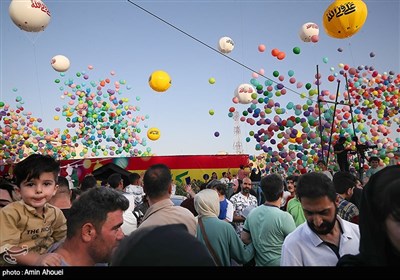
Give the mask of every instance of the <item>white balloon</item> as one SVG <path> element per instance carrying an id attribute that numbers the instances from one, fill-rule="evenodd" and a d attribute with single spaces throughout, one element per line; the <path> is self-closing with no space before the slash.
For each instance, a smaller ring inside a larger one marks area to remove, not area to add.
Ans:
<path id="1" fill-rule="evenodd" d="M 24 30 L 28 32 L 37 32 L 42 31 L 46 28 L 50 21 L 51 17 L 50 12 L 47 7 L 42 1 L 38 0 L 12 0 L 9 7 L 9 14 L 11 18 L 15 25 Z"/>
<path id="2" fill-rule="evenodd" d="M 319 34 L 319 28 L 317 24 L 310 22 L 303 24 L 301 28 L 300 27 L 299 35 L 300 39 L 305 42 L 311 42 L 311 37 L 315 35 L 318 36 Z M 314 38 L 316 38 L 315 36 Z"/>
<path id="3" fill-rule="evenodd" d="M 238 98 L 240 104 L 247 104 L 251 103 L 253 99 L 251 96 L 254 93 L 256 93 L 256 91 L 254 87 L 250 84 L 241 84 L 235 89 L 234 94 L 234 96 Z"/>
<path id="4" fill-rule="evenodd" d="M 233 40 L 229 37 L 224 37 L 220 38 L 218 46 L 219 51 L 223 53 L 230 53 L 234 48 L 234 44 Z"/>
<path id="5" fill-rule="evenodd" d="M 51 66 L 52 64 L 53 69 L 59 72 L 66 72 L 69 68 L 70 66 L 70 62 L 68 58 L 62 55 L 57 55 L 53 57 L 51 61 Z"/>

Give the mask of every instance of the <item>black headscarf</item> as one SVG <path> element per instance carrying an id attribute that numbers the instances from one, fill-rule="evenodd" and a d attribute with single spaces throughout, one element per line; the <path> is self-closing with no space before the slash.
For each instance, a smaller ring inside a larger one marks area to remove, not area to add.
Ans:
<path id="1" fill-rule="evenodd" d="M 360 252 L 357 256 L 347 255 L 343 256 L 338 262 L 338 266 L 350 266 L 354 265 L 375 266 L 400 265 L 400 257 L 391 244 L 387 236 L 385 225 L 385 220 L 389 213 L 386 206 L 390 202 L 397 204 L 397 210 L 393 209 L 393 211 L 398 211 L 399 204 L 400 198 L 398 195 L 400 187 L 400 166 L 388 166 L 371 176 L 368 182 L 364 188 L 362 194 L 359 219 L 360 237 Z"/>

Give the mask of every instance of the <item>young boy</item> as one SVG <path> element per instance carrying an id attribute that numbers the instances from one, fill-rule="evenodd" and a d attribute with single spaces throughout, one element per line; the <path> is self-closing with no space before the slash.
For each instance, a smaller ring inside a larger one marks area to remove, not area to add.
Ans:
<path id="1" fill-rule="evenodd" d="M 61 210 L 49 204 L 48 202 L 56 192 L 57 188 L 56 182 L 60 166 L 52 157 L 34 154 L 15 165 L 14 172 L 16 179 L 16 184 L 23 200 L 11 203 L 0 210 L 0 226 L 1 230 L 0 241 L 0 265 L 14 265 L 56 266 L 61 264 L 61 258 L 58 254 L 50 253 L 46 253 L 48 248 L 55 242 L 60 240 L 66 236 L 66 220 Z"/>

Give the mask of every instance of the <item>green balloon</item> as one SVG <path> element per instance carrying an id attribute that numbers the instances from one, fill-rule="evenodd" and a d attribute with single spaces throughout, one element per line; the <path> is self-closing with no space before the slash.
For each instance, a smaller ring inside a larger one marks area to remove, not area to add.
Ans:
<path id="1" fill-rule="evenodd" d="M 299 47 L 294 47 L 293 49 L 293 53 L 296 54 L 300 54 L 301 51 Z"/>

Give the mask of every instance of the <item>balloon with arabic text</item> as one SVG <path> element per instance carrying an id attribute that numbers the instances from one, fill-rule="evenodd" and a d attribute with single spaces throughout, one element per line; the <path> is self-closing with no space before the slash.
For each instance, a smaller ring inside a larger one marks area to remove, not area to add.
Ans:
<path id="1" fill-rule="evenodd" d="M 229 37 L 221 37 L 218 44 L 218 50 L 222 53 L 227 54 L 231 52 L 234 48 L 234 41 Z"/>
<path id="2" fill-rule="evenodd" d="M 335 38 L 342 39 L 350 37 L 357 33 L 361 29 L 365 22 L 368 14 L 368 10 L 366 5 L 363 1 L 359 0 L 347 1 L 341 0 L 337 0 L 328 7 L 324 13 L 323 18 L 323 25 L 326 33 L 330 36 Z"/>
<path id="3" fill-rule="evenodd" d="M 303 24 L 299 31 L 299 35 L 300 39 L 304 42 L 317 42 L 319 39 L 319 29 L 318 25 L 312 22 L 308 22 L 304 24 Z"/>
<path id="4" fill-rule="evenodd" d="M 70 65 L 70 62 L 68 58 L 62 55 L 55 55 L 51 60 L 51 65 L 55 71 L 61 72 L 65 72 L 69 69 Z"/>
<path id="5" fill-rule="evenodd" d="M 256 94 L 256 90 L 254 88 L 251 84 L 241 84 L 235 89 L 234 94 L 234 98 L 237 98 L 239 104 L 248 104 L 253 100 L 252 95 L 255 94 Z"/>
<path id="6" fill-rule="evenodd" d="M 50 21 L 51 17 L 51 13 L 47 7 L 42 1 L 38 0 L 12 0 L 9 7 L 9 14 L 12 20 L 16 26 L 25 31 L 30 32 L 38 32 L 43 31 L 48 25 Z"/>

